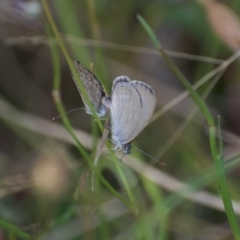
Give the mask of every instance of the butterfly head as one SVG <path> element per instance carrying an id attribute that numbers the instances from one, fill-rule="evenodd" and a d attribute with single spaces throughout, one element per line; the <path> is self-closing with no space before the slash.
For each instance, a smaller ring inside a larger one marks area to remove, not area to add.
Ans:
<path id="1" fill-rule="evenodd" d="M 123 153 L 126 154 L 131 154 L 131 141 L 130 143 L 124 144 L 123 147 Z"/>

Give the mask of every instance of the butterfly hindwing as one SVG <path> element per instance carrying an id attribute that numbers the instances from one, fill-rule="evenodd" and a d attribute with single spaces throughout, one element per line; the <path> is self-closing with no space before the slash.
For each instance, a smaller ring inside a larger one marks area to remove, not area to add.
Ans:
<path id="1" fill-rule="evenodd" d="M 112 93 L 111 104 L 109 105 L 111 113 L 112 134 L 112 138 L 118 148 L 123 148 L 131 142 L 143 129 L 147 124 L 152 115 L 155 108 L 156 102 L 155 94 L 150 86 L 140 81 L 131 81 L 128 77 L 124 76 L 120 76 L 114 80 L 112 89 Z"/>
<path id="2" fill-rule="evenodd" d="M 76 69 L 85 88 L 91 102 L 98 115 L 100 118 L 106 115 L 106 107 L 103 105 L 102 100 L 106 95 L 106 93 L 103 86 L 96 76 L 89 70 L 83 67 L 83 65 L 78 61 L 74 60 L 74 64 Z M 73 76 L 73 79 L 80 94 L 84 103 L 86 111 L 88 114 L 92 114 L 92 113 L 83 95 L 79 85 L 75 78 Z"/>

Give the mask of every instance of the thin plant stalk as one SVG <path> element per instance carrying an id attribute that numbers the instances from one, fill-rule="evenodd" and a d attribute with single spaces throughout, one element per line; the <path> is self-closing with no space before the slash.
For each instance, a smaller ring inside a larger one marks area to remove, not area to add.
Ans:
<path id="1" fill-rule="evenodd" d="M 50 46 L 52 59 L 53 69 L 53 92 L 52 90 L 53 99 L 59 112 L 62 116 L 62 120 L 64 124 L 64 125 L 74 140 L 78 148 L 83 156 L 90 166 L 91 166 L 91 160 L 84 148 L 75 135 L 72 127 L 67 116 L 63 114 L 65 110 L 62 103 L 60 95 L 60 79 L 61 73 L 59 56 L 58 52 L 57 45 L 53 43 L 53 39 L 52 36 L 51 31 L 48 26 L 46 26 L 46 30 L 47 34 L 52 41 L 51 48 Z"/>
<path id="2" fill-rule="evenodd" d="M 24 240 L 28 240 L 32 239 L 30 235 L 24 232 L 12 224 L 1 218 L 0 219 L 0 228 L 5 230 Z"/>
<path id="3" fill-rule="evenodd" d="M 58 30 L 51 13 L 50 10 L 47 0 L 41 0 L 46 17 L 51 28 L 59 46 L 65 58 L 74 77 L 77 81 L 81 90 L 82 93 L 89 107 L 101 130 L 103 130 L 103 126 L 91 102 L 85 88 L 84 87 L 79 75 L 78 75 L 76 70 L 73 64 L 73 62 L 63 41 L 60 35 Z M 56 94 L 56 101 L 58 101 L 58 97 L 60 97 L 60 94 Z"/>
<path id="4" fill-rule="evenodd" d="M 190 112 L 186 118 L 186 120 L 179 126 L 171 137 L 159 150 L 157 154 L 156 154 L 158 159 L 162 157 L 171 147 L 182 134 L 189 124 L 199 109 L 196 105 Z M 222 72 L 216 76 L 209 85 L 205 91 L 202 96 L 202 99 L 206 99 L 209 94 L 212 90 L 222 75 L 224 73 Z"/>
<path id="5" fill-rule="evenodd" d="M 226 60 L 223 62 L 217 67 L 208 73 L 200 79 L 193 85 L 193 89 L 196 90 L 201 86 L 208 81 L 217 74 L 223 71 L 224 70 L 233 62 L 238 58 L 240 57 L 240 50 L 239 50 Z M 162 116 L 173 107 L 188 96 L 190 94 L 188 90 L 186 90 L 180 94 L 169 102 L 163 106 L 164 107 L 155 113 L 154 114 L 151 119 L 150 122 L 151 123 L 156 120 L 160 117 Z"/>
<path id="6" fill-rule="evenodd" d="M 97 21 L 96 6 L 95 0 L 87 0 L 88 9 L 89 13 L 89 21 L 91 29 L 93 39 L 99 41 L 101 40 L 101 33 L 98 20 Z M 100 69 L 102 80 L 103 84 L 106 85 L 106 80 L 105 82 L 106 76 L 106 71 L 104 61 L 103 53 L 102 49 L 100 45 L 95 45 L 95 51 L 96 60 L 98 64 L 98 69 Z"/>

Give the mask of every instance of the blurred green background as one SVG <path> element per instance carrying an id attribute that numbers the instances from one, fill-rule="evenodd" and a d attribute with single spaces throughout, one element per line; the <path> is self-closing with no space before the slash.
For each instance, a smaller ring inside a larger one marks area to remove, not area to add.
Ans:
<path id="1" fill-rule="evenodd" d="M 51 32 L 41 1 L 13 0 L 0 0 L 0 172 L 0 240 L 11 239 L 50 239 L 54 240 L 81 239 L 234 239 L 218 190 L 218 185 L 210 150 L 207 124 L 199 110 L 192 118 L 191 113 L 196 106 L 191 98 L 187 97 L 181 101 L 177 99 L 173 107 L 168 109 L 169 103 L 186 90 L 174 75 L 153 46 L 148 36 L 135 16 L 140 13 L 152 28 L 162 45 L 191 84 L 195 84 L 233 55 L 240 48 L 240 2 L 236 0 L 216 1 L 209 5 L 207 1 L 173 0 L 128 1 L 90 0 L 47 1 L 50 7 L 51 14 L 66 45 L 71 58 L 79 60 L 97 76 L 111 95 L 111 84 L 117 76 L 124 75 L 147 83 L 155 90 L 157 101 L 156 113 L 160 112 L 135 140 L 133 144 L 160 161 L 166 163 L 166 167 L 157 163 L 147 156 L 134 149 L 130 156 L 124 156 L 122 162 L 112 158 L 107 150 L 101 155 L 98 167 L 100 174 L 115 191 L 111 191 L 98 175 L 94 177 L 95 188 L 92 192 L 92 175 L 90 166 L 78 150 L 74 141 L 64 128 L 61 118 L 52 122 L 52 118 L 59 115 L 52 97 L 53 79 L 58 74 L 61 81 L 60 89 L 63 104 L 66 111 L 84 106 L 72 79 L 70 69 L 60 49 L 50 42 L 48 33 Z M 223 141 L 223 152 L 226 163 L 228 184 L 236 215 L 240 215 L 239 165 L 240 127 L 240 63 L 237 57 L 227 67 L 214 74 L 197 91 L 203 98 L 216 120 L 220 115 Z M 82 109 L 67 115 L 79 140 L 84 146 L 92 161 L 95 157 L 97 141 L 101 136 L 96 121 Z M 60 64 L 60 73 L 55 72 L 53 66 L 57 61 L 53 59 L 52 50 L 53 45 L 59 50 L 57 58 Z"/>

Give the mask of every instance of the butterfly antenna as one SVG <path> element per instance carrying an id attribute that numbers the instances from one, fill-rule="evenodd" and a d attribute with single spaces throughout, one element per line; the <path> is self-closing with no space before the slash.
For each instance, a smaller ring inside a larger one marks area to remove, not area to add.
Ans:
<path id="1" fill-rule="evenodd" d="M 141 152 L 145 155 L 152 159 L 153 160 L 165 166 L 166 166 L 166 163 L 159 161 L 144 151 L 135 146 L 133 146 L 133 147 Z"/>
<path id="2" fill-rule="evenodd" d="M 54 121 L 59 118 L 61 118 L 61 117 L 73 112 L 78 110 L 85 109 L 83 106 L 82 108 L 78 108 L 68 111 L 65 113 L 58 116 L 52 118 L 53 122 Z"/>

